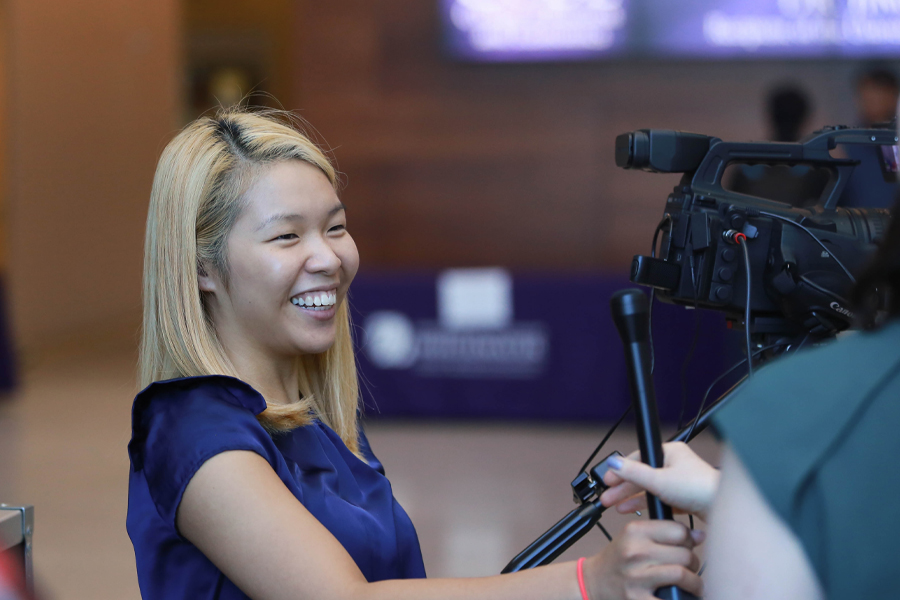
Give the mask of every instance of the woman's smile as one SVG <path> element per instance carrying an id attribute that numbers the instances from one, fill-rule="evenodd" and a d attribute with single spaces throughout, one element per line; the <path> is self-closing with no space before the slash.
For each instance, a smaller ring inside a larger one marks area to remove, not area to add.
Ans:
<path id="1" fill-rule="evenodd" d="M 304 315 L 318 320 L 325 321 L 333 319 L 336 314 L 337 298 L 337 289 L 302 293 L 291 298 L 291 303 L 299 309 Z"/>

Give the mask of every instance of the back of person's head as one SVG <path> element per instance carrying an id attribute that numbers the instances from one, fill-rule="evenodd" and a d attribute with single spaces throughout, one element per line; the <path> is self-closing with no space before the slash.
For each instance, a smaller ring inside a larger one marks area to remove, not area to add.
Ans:
<path id="1" fill-rule="evenodd" d="M 856 76 L 856 99 L 862 125 L 869 126 L 890 121 L 896 113 L 897 102 L 900 97 L 900 80 L 892 70 L 884 66 L 874 66 L 863 70 Z"/>
<path id="2" fill-rule="evenodd" d="M 877 66 L 868 68 L 860 72 L 857 76 L 856 83 L 858 87 L 865 85 L 871 85 L 880 87 L 900 93 L 900 80 L 894 72 L 886 67 Z"/>
<path id="3" fill-rule="evenodd" d="M 785 142 L 794 142 L 799 140 L 804 126 L 811 112 L 811 103 L 806 93 L 800 88 L 793 86 L 784 86 L 775 89 L 769 93 L 767 100 L 767 111 L 773 135 L 774 141 Z"/>
<path id="4" fill-rule="evenodd" d="M 869 265 L 859 278 L 852 294 L 852 300 L 856 307 L 857 318 L 861 326 L 868 329 L 874 328 L 886 321 L 900 317 L 900 189 L 898 189 L 897 196 L 891 213 L 893 218 L 883 240 Z"/>
<path id="5" fill-rule="evenodd" d="M 900 217 L 900 195 L 892 210 L 893 219 L 875 255 L 865 271 L 859 278 L 853 292 L 853 302 L 856 307 L 857 318 L 861 326 L 867 329 L 875 328 L 887 321 L 900 317 Z"/>
<path id="6" fill-rule="evenodd" d="M 239 109 L 227 109 L 212 118 L 203 117 L 190 124 L 167 145 L 159 161 L 153 183 L 146 231 L 144 269 L 144 309 L 140 364 L 140 387 L 165 379 L 216 374 L 238 376 L 218 338 L 199 286 L 198 272 L 210 267 L 228 285 L 227 237 L 241 211 L 245 193 L 267 167 L 282 161 L 301 160 L 318 167 L 336 188 L 337 175 L 327 156 L 300 130 L 291 114 L 281 111 L 250 112 Z M 312 410 L 342 437 L 352 451 L 357 449 L 356 413 L 358 405 L 358 387 L 346 301 L 336 316 L 338 327 L 335 344 L 323 354 L 299 356 L 301 377 L 298 386 L 304 399 L 297 405 L 270 405 L 259 417 L 262 424 L 272 431 L 287 430 L 310 423 Z"/>

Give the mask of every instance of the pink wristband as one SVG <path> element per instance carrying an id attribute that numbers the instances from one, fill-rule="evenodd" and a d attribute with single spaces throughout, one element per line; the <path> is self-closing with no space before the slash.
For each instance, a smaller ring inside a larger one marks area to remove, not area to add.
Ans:
<path id="1" fill-rule="evenodd" d="M 583 572 L 583 564 L 586 558 L 582 557 L 577 562 L 577 577 L 580 590 L 582 598 L 582 600 L 591 600 L 586 589 Z"/>

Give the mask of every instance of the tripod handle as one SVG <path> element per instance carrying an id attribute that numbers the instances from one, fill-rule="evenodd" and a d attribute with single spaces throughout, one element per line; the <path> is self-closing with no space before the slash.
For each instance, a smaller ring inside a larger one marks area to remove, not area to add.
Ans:
<path id="1" fill-rule="evenodd" d="M 654 386 L 650 366 L 649 329 L 649 302 L 644 293 L 636 289 L 628 289 L 617 292 L 610 301 L 613 319 L 623 343 L 633 406 L 635 412 L 638 439 L 642 461 L 654 468 L 662 467 L 664 461 Z M 652 520 L 673 519 L 671 508 L 651 493 L 647 492 L 648 511 Z M 674 586 L 657 589 L 656 597 L 668 600 L 696 600 L 696 597 Z"/>

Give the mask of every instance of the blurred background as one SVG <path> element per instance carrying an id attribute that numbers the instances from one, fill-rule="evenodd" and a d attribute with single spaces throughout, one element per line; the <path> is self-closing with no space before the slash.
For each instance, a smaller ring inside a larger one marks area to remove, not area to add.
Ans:
<path id="1" fill-rule="evenodd" d="M 652 175 L 615 168 L 614 136 L 638 128 L 681 129 L 733 140 L 796 139 L 826 124 L 867 125 L 891 118 L 897 101 L 900 48 L 900 9 L 893 4 L 852 0 L 659 1 L 649 0 L 81 0 L 0 0 L 0 268 L 2 272 L 0 351 L 0 502 L 35 504 L 34 556 L 38 587 L 44 598 L 139 598 L 133 556 L 125 528 L 130 413 L 139 326 L 143 229 L 155 162 L 165 145 L 185 123 L 217 107 L 243 102 L 298 111 L 335 158 L 344 178 L 343 200 L 363 264 L 350 296 L 358 337 L 368 432 L 399 497 L 417 525 L 430 575 L 479 575 L 497 573 L 515 553 L 572 508 L 568 484 L 604 432 L 628 404 L 621 349 L 608 315 L 608 295 L 626 285 L 632 254 L 646 253 L 676 175 Z M 660 410 L 669 427 L 695 406 L 711 381 L 740 356 L 740 339 L 729 336 L 722 316 L 660 306 L 656 323 Z M 598 550 L 606 541 L 596 532 L 572 549 L 575 556 Z M 627 425 L 610 443 L 625 453 L 637 446 Z M 716 443 L 705 436 L 698 441 L 701 453 L 715 461 Z M 613 535 L 627 518 L 603 517 Z"/>

